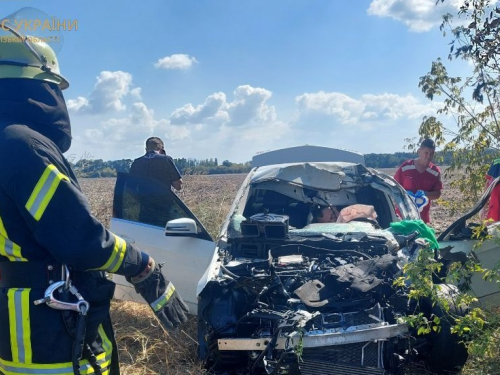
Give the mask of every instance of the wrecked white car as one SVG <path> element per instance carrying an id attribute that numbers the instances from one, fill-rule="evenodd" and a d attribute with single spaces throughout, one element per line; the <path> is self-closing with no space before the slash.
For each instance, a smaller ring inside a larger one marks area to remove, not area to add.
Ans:
<path id="1" fill-rule="evenodd" d="M 226 374 L 396 374 L 414 360 L 423 360 L 439 372 L 455 370 L 467 360 L 466 350 L 450 332 L 450 325 L 443 325 L 441 332 L 420 336 L 400 318 L 415 311 L 415 303 L 408 300 L 407 287 L 395 287 L 392 281 L 401 274 L 403 265 L 414 258 L 423 246 L 416 231 L 403 236 L 390 229 L 390 223 L 419 219 L 417 208 L 405 191 L 390 176 L 356 163 L 312 162 L 262 166 L 251 170 L 237 195 L 215 246 L 201 223 L 175 195 L 151 181 L 141 181 L 127 174 L 119 175 L 115 191 L 114 214 L 110 227 L 114 232 L 134 242 L 160 262 L 166 261 L 165 271 L 199 319 L 198 329 L 199 353 L 210 372 Z M 472 211 L 456 222 L 439 237 L 439 245 L 451 257 L 470 253 L 475 243 L 465 222 L 483 206 L 489 196 L 490 188 Z M 312 223 L 311 211 L 317 206 L 349 207 L 356 204 L 373 206 L 377 220 L 361 217 L 346 223 Z M 141 194 L 167 205 L 159 208 L 157 217 L 141 217 Z M 494 282 L 485 289 L 485 282 L 473 280 L 472 286 L 479 298 L 489 298 L 500 294 Z M 487 241 L 476 252 L 480 260 L 499 257 L 500 247 L 493 241 Z M 130 285 L 118 277 L 116 297 L 139 300 Z M 431 304 L 422 300 L 417 310 L 428 316 L 439 313 Z M 452 297 L 456 290 L 443 284 L 443 291 Z"/>
<path id="2" fill-rule="evenodd" d="M 418 211 L 406 193 L 391 177 L 358 164 L 344 163 L 299 163 L 260 167 L 251 172 L 239 193 L 218 244 L 218 258 L 210 271 L 206 285 L 200 293 L 198 307 L 200 356 L 207 360 L 208 367 L 217 372 L 256 374 L 366 374 L 396 373 L 410 361 L 416 352 L 425 357 L 435 369 L 452 370 L 466 362 L 466 350 L 444 327 L 441 335 L 418 337 L 400 318 L 415 310 L 409 303 L 406 289 L 393 287 L 393 280 L 401 274 L 401 267 L 421 248 L 415 241 L 419 234 L 399 235 L 387 229 L 393 221 L 419 219 Z M 378 215 L 377 220 L 359 218 L 347 223 L 311 223 L 311 209 L 314 205 L 345 207 L 355 204 L 372 205 Z M 425 313 L 431 315 L 431 304 Z"/>

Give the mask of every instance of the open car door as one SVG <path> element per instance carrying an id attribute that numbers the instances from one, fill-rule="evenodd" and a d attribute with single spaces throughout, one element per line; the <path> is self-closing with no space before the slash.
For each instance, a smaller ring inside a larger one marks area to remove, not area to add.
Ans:
<path id="1" fill-rule="evenodd" d="M 469 222 L 469 219 L 478 213 L 484 206 L 488 204 L 492 190 L 500 183 L 500 177 L 493 181 L 473 208 L 449 226 L 438 238 L 441 254 L 444 259 L 457 260 L 465 259 L 464 254 L 468 256 L 470 254 L 476 258 L 484 268 L 491 269 L 499 264 L 500 260 L 500 222 L 493 222 L 487 226 L 488 235 L 493 237 L 485 240 L 479 248 L 479 239 L 472 239 L 473 229 L 476 224 Z M 485 307 L 492 306 L 500 306 L 500 284 L 493 281 L 487 281 L 482 278 L 481 275 L 476 273 L 472 277 L 471 284 L 472 294 L 476 296 Z"/>
<path id="2" fill-rule="evenodd" d="M 173 283 L 193 314 L 197 313 L 197 285 L 213 258 L 215 251 L 215 245 L 211 237 L 198 219 L 177 196 L 158 181 L 140 178 L 124 173 L 119 173 L 114 191 L 113 214 L 110 225 L 111 231 L 133 244 L 153 257 L 157 263 L 163 263 L 162 273 Z M 127 282 L 123 276 L 113 274 L 113 280 L 117 285 L 115 293 L 115 298 L 145 303 L 142 297 L 136 293 L 132 285 Z"/>

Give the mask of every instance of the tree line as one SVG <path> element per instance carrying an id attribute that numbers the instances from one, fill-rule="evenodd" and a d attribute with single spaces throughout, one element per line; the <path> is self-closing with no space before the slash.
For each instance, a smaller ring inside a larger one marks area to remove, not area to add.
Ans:
<path id="1" fill-rule="evenodd" d="M 235 163 L 225 160 L 219 165 L 217 158 L 205 159 L 177 158 L 173 160 L 182 175 L 199 174 L 225 174 L 248 173 L 251 168 L 251 162 L 241 163 Z M 116 177 L 119 172 L 128 172 L 133 161 L 130 159 L 126 159 L 111 161 L 104 161 L 101 159 L 95 159 L 83 158 L 71 164 L 79 177 L 92 178 Z"/>
<path id="2" fill-rule="evenodd" d="M 217 158 L 204 159 L 182 158 L 177 158 L 173 160 L 182 175 L 190 175 L 203 174 L 207 175 L 218 174 L 227 174 L 248 173 L 251 168 L 251 162 L 239 163 L 234 163 L 228 160 L 219 163 Z M 101 159 L 91 159 L 83 158 L 72 164 L 78 176 L 87 178 L 116 177 L 118 172 L 128 172 L 133 160 L 129 159 L 125 159 L 112 161 L 104 161 Z M 373 153 L 365 155 L 365 163 L 367 167 L 378 168 L 395 168 L 402 164 L 405 160 L 416 158 L 417 154 L 410 152 L 399 152 L 391 154 L 388 153 L 378 154 Z M 454 155 L 450 152 L 437 152 L 435 160 L 438 165 L 452 165 Z M 486 149 L 485 153 L 490 154 L 496 153 L 496 151 Z"/>

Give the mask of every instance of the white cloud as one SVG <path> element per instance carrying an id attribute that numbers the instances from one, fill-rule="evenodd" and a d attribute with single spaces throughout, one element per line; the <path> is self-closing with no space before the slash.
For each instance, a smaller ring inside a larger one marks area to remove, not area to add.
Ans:
<path id="1" fill-rule="evenodd" d="M 316 93 L 306 93 L 295 98 L 295 100 L 300 112 L 316 112 L 337 118 L 342 123 L 348 123 L 356 121 L 363 112 L 363 106 L 362 102 L 353 99 L 342 93 L 327 93 L 323 91 Z"/>
<path id="2" fill-rule="evenodd" d="M 163 137 L 165 141 L 178 141 L 189 137 L 190 132 L 185 126 L 173 126 L 165 119 L 156 120 L 154 110 L 150 108 L 143 102 L 135 102 L 130 107 L 126 116 L 118 118 L 114 118 L 104 119 L 93 128 L 88 128 L 84 130 L 83 134 L 77 136 L 80 142 L 84 146 L 104 148 L 110 153 L 117 155 L 122 154 L 130 149 L 128 158 L 137 157 L 144 148 L 144 140 L 151 136 L 155 135 Z M 113 160 L 121 157 L 114 156 Z"/>
<path id="3" fill-rule="evenodd" d="M 68 110 L 75 112 L 83 111 L 84 109 L 89 107 L 89 101 L 84 97 L 79 96 L 77 99 L 69 99 L 67 102 L 67 106 Z"/>
<path id="4" fill-rule="evenodd" d="M 216 126 L 232 126 L 239 127 L 250 126 L 258 124 L 270 124 L 276 120 L 276 112 L 274 107 L 267 104 L 272 95 L 271 91 L 261 88 L 255 88 L 249 85 L 243 85 L 236 88 L 234 92 L 234 101 L 228 102 L 225 94 L 220 92 L 208 96 L 204 103 L 195 107 L 191 103 L 187 104 L 182 107 L 175 110 L 172 114 L 170 120 L 172 124 L 196 124 Z"/>
<path id="5" fill-rule="evenodd" d="M 271 98 L 272 94 L 270 91 L 262 88 L 255 88 L 248 85 L 244 85 L 237 88 L 234 93 L 235 99 L 228 107 L 228 113 L 230 116 L 230 120 L 229 125 L 236 126 L 243 126 L 247 124 L 264 124 L 276 121 L 276 114 L 274 106 L 269 106 L 266 102 Z"/>
<path id="6" fill-rule="evenodd" d="M 370 15 L 382 17 L 388 17 L 404 23 L 411 31 L 418 32 L 423 32 L 428 31 L 432 28 L 441 24 L 443 15 L 447 13 L 456 14 L 462 2 L 461 0 L 448 0 L 436 4 L 436 0 L 373 0 L 366 12 Z"/>
<path id="7" fill-rule="evenodd" d="M 75 113 L 87 113 L 98 114 L 110 112 L 118 112 L 126 110 L 126 106 L 122 101 L 125 96 L 129 94 L 132 83 L 132 75 L 126 72 L 120 71 L 103 71 L 96 77 L 97 81 L 88 99 L 84 97 L 80 97 L 68 100 L 68 108 Z M 140 94 L 140 90 L 134 89 L 134 95 Z"/>
<path id="8" fill-rule="evenodd" d="M 295 140 L 295 144 L 309 144 L 350 149 L 355 151 L 368 153 L 373 152 L 393 152 L 401 149 L 405 139 L 418 134 L 418 128 L 424 115 L 435 115 L 442 103 L 436 102 L 423 102 L 411 95 L 402 96 L 388 93 L 380 94 L 364 94 L 358 100 L 341 93 L 320 91 L 315 93 L 306 93 L 296 97 L 297 110 L 291 122 L 291 132 L 290 138 Z"/>
<path id="9" fill-rule="evenodd" d="M 422 116 L 435 114 L 441 103 L 422 101 L 412 95 L 380 94 L 365 94 L 356 99 L 343 93 L 321 91 L 299 95 L 295 98 L 296 110 L 291 119 L 280 119 L 274 106 L 269 103 L 272 98 L 272 92 L 264 88 L 241 85 L 234 90 L 232 101 L 224 92 L 215 92 L 198 104 L 188 103 L 172 111 L 171 115 L 163 118 L 141 101 L 129 105 L 123 116 L 110 118 L 103 115 L 93 128 L 83 131 L 84 126 L 74 125 L 76 143 L 83 152 L 91 149 L 100 151 L 89 152 L 107 160 L 138 157 L 143 151 L 145 139 L 154 135 L 163 138 L 168 153 L 174 157 L 217 158 L 221 161 L 227 159 L 236 162 L 248 161 L 258 151 L 308 144 L 351 149 L 360 152 L 390 152 L 401 150 L 405 138 L 416 135 Z M 84 105 L 85 101 L 77 97 L 71 106 Z"/>
<path id="10" fill-rule="evenodd" d="M 172 124 L 191 124 L 212 123 L 221 124 L 229 120 L 229 116 L 227 112 L 228 105 L 226 102 L 226 95 L 221 92 L 208 96 L 204 103 L 194 107 L 190 102 L 182 107 L 175 110 L 172 114 L 170 120 Z"/>
<path id="11" fill-rule="evenodd" d="M 142 152 L 144 140 L 151 135 L 159 136 L 164 140 L 167 151 L 176 157 L 220 157 L 220 153 L 234 156 L 233 161 L 249 160 L 251 154 L 259 150 L 271 148 L 273 144 L 284 141 L 290 126 L 286 122 L 278 121 L 275 108 L 267 103 L 272 96 L 270 90 L 243 85 L 235 88 L 233 101 L 228 101 L 225 93 L 217 92 L 210 95 L 200 104 L 195 105 L 190 103 L 174 110 L 168 119 L 156 118 L 154 111 L 142 102 L 136 102 L 129 108 L 126 117 L 104 119 L 95 127 L 87 130 L 78 138 L 80 144 L 85 144 L 115 152 L 115 159 L 129 149 L 132 155 Z M 80 102 L 75 100 L 74 107 Z"/>
<path id="12" fill-rule="evenodd" d="M 130 90 L 130 94 L 133 98 L 138 100 L 142 100 L 141 93 L 142 92 L 142 88 L 138 87 L 134 88 L 135 89 Z"/>
<path id="13" fill-rule="evenodd" d="M 335 92 L 329 93 L 322 91 L 315 93 L 306 93 L 295 98 L 298 109 L 297 119 L 308 114 L 319 114 L 329 118 L 339 124 L 360 124 L 364 122 L 383 121 L 399 121 L 399 120 L 420 118 L 427 114 L 434 113 L 439 104 L 435 102 L 423 104 L 417 99 L 411 95 L 401 96 L 387 93 L 378 95 L 368 94 L 364 95 L 358 100 L 352 98 L 344 94 Z"/>
<path id="14" fill-rule="evenodd" d="M 160 59 L 154 64 L 155 68 L 166 69 L 187 69 L 191 67 L 195 63 L 197 63 L 197 60 L 195 58 L 185 54 L 172 54 L 174 55 L 164 57 Z"/>

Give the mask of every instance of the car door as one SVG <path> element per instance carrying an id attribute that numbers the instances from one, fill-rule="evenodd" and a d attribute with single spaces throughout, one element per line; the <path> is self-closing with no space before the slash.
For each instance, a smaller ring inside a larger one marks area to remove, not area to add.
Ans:
<path id="1" fill-rule="evenodd" d="M 468 221 L 482 209 L 488 202 L 492 191 L 500 182 L 500 177 L 493 181 L 480 199 L 472 209 L 449 226 L 444 232 L 439 235 L 438 240 L 440 247 L 440 252 L 445 259 L 457 260 L 462 259 L 461 254 L 467 255 L 471 254 L 480 262 L 483 267 L 491 269 L 499 264 L 500 260 L 500 222 L 493 222 L 487 226 L 488 233 L 493 238 L 485 240 L 478 248 L 479 240 L 472 238 L 472 231 L 475 224 Z M 471 282 L 471 288 L 473 293 L 480 301 L 485 306 L 500 306 L 500 285 L 494 281 L 487 281 L 483 279 L 481 274 L 473 274 Z"/>
<path id="2" fill-rule="evenodd" d="M 198 219 L 172 191 L 157 181 L 140 178 L 124 173 L 118 173 L 114 192 L 113 215 L 110 224 L 111 231 L 133 244 L 153 257 L 157 263 L 163 263 L 162 273 L 174 284 L 194 315 L 197 310 L 197 284 L 214 257 L 215 245 L 211 237 Z M 144 302 L 122 275 L 113 275 L 113 280 L 117 285 L 114 298 Z M 182 229 L 165 231 L 167 222 L 181 218 L 196 223 L 194 233 L 183 233 Z"/>

